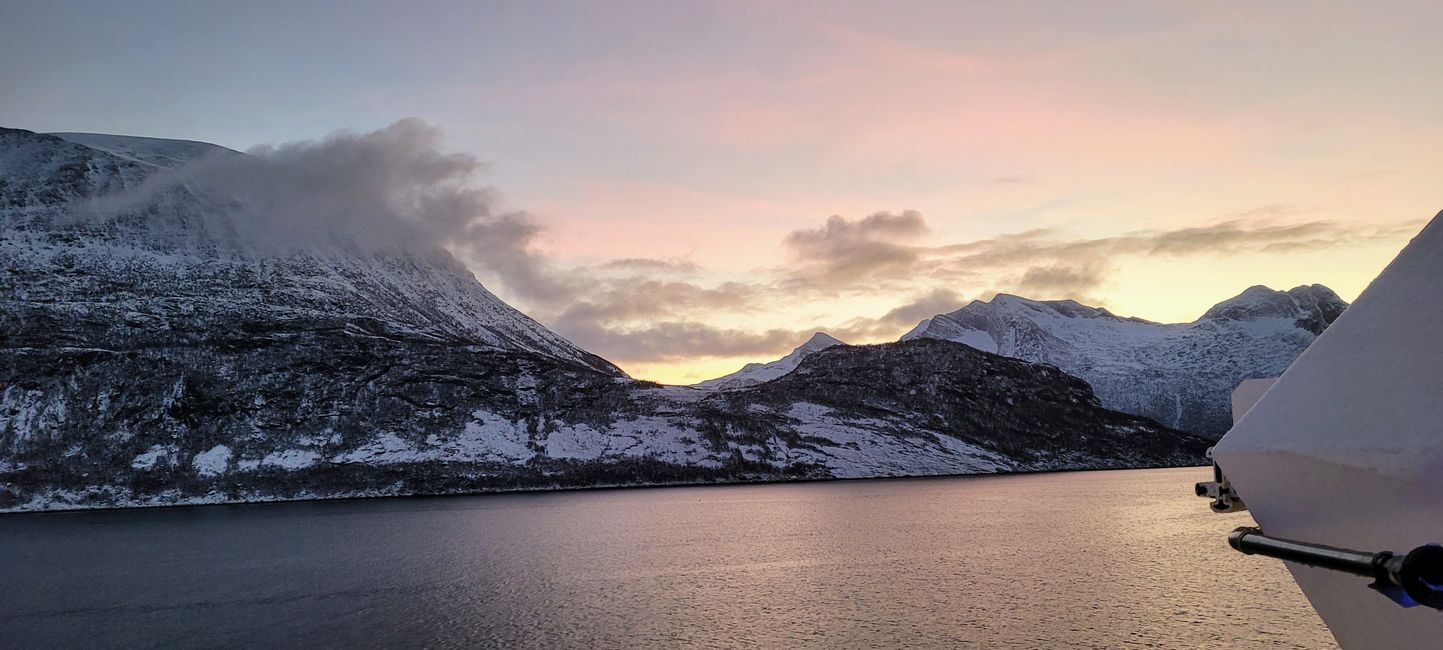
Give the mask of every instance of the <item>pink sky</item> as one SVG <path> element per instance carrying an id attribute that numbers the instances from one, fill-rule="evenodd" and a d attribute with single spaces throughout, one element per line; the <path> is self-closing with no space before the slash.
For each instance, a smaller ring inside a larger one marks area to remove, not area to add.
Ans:
<path id="1" fill-rule="evenodd" d="M 1442 204 L 1437 146 L 1443 137 L 1443 65 L 1435 32 L 1443 17 L 1439 3 L 985 3 L 939 2 L 431 3 L 417 9 L 385 2 L 356 2 L 341 16 L 322 3 L 298 3 L 265 11 L 220 5 L 118 6 L 111 3 L 22 3 L 7 10 L 16 36 L 0 42 L 0 113 L 11 127 L 194 138 L 234 147 L 316 137 L 339 127 L 367 131 L 416 115 L 444 130 L 445 146 L 492 161 L 479 181 L 496 187 L 507 208 L 529 211 L 546 230 L 529 244 L 551 273 L 608 276 L 596 295 L 536 296 L 480 259 L 471 265 L 496 293 L 640 377 L 687 383 L 785 353 L 814 329 L 867 332 L 867 341 L 897 336 L 906 327 L 875 322 L 890 310 L 944 294 L 960 301 L 1002 290 L 1099 302 L 1120 313 L 1167 321 L 1187 320 L 1252 284 L 1325 283 L 1351 299 Z M 923 251 L 1043 229 L 1052 242 L 1083 242 L 1218 227 L 1221 223 L 1252 233 L 1227 246 L 1181 254 L 1111 250 L 1104 257 L 956 260 Z M 883 251 L 916 261 L 835 268 L 784 243 L 789 233 L 819 228 L 834 214 L 854 224 L 871 214 L 917 212 L 923 229 L 901 240 L 835 242 L 838 250 Z M 651 258 L 687 264 L 636 275 L 596 267 L 617 258 Z M 645 280 L 670 283 L 666 300 L 645 305 L 625 291 Z M 1276 239 L 1280 227 L 1324 223 L 1329 234 L 1300 243 Z M 1029 268 L 1080 279 L 1064 286 L 1023 282 Z M 580 302 L 609 317 L 578 321 Z M 62 42 L 35 43 L 38 34 L 64 34 Z"/>

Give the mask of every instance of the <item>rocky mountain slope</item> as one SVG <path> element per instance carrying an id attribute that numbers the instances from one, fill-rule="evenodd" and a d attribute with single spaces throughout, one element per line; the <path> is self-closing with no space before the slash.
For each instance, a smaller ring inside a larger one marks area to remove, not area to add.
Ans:
<path id="1" fill-rule="evenodd" d="M 695 388 L 723 390 L 734 389 L 757 384 L 775 379 L 793 371 L 805 357 L 813 353 L 838 345 L 847 344 L 823 332 L 816 332 L 810 339 L 783 357 L 772 362 L 760 363 L 748 363 L 741 369 L 733 373 L 694 384 Z"/>
<path id="2" fill-rule="evenodd" d="M 1060 372 L 934 339 L 864 347 L 833 347 L 805 356 L 790 375 L 736 390 L 711 391 L 638 382 L 496 299 L 444 250 L 372 247 L 338 232 L 278 245 L 254 238 L 259 211 L 248 200 L 187 172 L 211 159 L 243 155 L 199 143 L 87 135 L 56 136 L 0 130 L 0 510 L 13 510 L 476 491 L 562 486 L 911 475 L 1189 464 L 1200 462 L 1205 441 L 1146 420 L 1105 410 L 1085 384 Z"/>
<path id="3" fill-rule="evenodd" d="M 1114 315 L 1104 309 L 1085 306 L 1073 301 L 1038 301 L 1002 294 L 987 302 L 975 301 L 959 310 L 924 320 L 901 340 L 931 338 L 959 342 L 984 351 L 1057 367 L 1088 382 L 1106 407 L 1151 418 L 1168 426 L 1217 438 L 1231 425 L 1230 394 L 1244 379 L 1279 376 L 1348 305 L 1333 292 L 1320 284 L 1279 291 L 1257 285 L 1211 308 L 1197 321 L 1181 324 L 1162 324 Z"/>

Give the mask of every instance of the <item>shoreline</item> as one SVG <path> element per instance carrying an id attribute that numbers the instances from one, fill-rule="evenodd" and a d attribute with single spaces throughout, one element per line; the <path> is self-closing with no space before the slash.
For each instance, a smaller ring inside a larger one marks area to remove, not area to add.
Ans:
<path id="1" fill-rule="evenodd" d="M 815 484 L 849 482 L 1017 477 L 1052 474 L 1173 469 L 1207 469 L 1209 465 L 1172 465 L 1164 466 L 1028 470 L 986 473 L 905 475 L 883 476 L 740 480 L 705 482 L 677 482 L 627 483 L 525 488 L 501 488 L 493 490 L 396 494 L 361 494 L 292 498 L 125 504 L 106 506 L 83 506 L 37 509 L 0 510 L 0 520 L 16 516 L 191 508 L 206 508 L 228 506 L 260 506 L 278 504 L 414 499 L 436 499 L 508 495 L 656 489 L 729 487 L 786 484 Z"/>

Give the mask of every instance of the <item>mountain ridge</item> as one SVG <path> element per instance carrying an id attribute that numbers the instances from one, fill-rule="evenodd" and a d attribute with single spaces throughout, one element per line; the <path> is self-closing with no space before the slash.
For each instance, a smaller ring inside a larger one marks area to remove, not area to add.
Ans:
<path id="1" fill-rule="evenodd" d="M 1038 301 L 1002 294 L 987 302 L 975 301 L 959 309 L 924 320 L 900 339 L 937 338 L 963 343 L 982 350 L 1058 367 L 1091 383 L 1106 407 L 1151 418 L 1173 427 L 1219 437 L 1231 424 L 1228 395 L 1244 379 L 1278 376 L 1346 307 L 1346 303 L 1327 287 L 1314 284 L 1279 292 L 1258 284 L 1214 306 L 1193 322 L 1167 324 L 1116 316 L 1110 312 L 1071 301 Z"/>

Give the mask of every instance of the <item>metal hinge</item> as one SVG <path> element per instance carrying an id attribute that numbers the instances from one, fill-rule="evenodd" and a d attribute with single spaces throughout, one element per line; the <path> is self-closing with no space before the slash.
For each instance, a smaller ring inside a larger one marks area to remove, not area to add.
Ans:
<path id="1" fill-rule="evenodd" d="M 1241 512 L 1247 510 L 1246 506 L 1213 458 L 1213 449 L 1209 448 L 1206 455 L 1212 462 L 1214 481 L 1200 482 L 1195 485 L 1196 496 L 1213 499 L 1210 507 L 1214 512 L 1221 513 Z"/>

